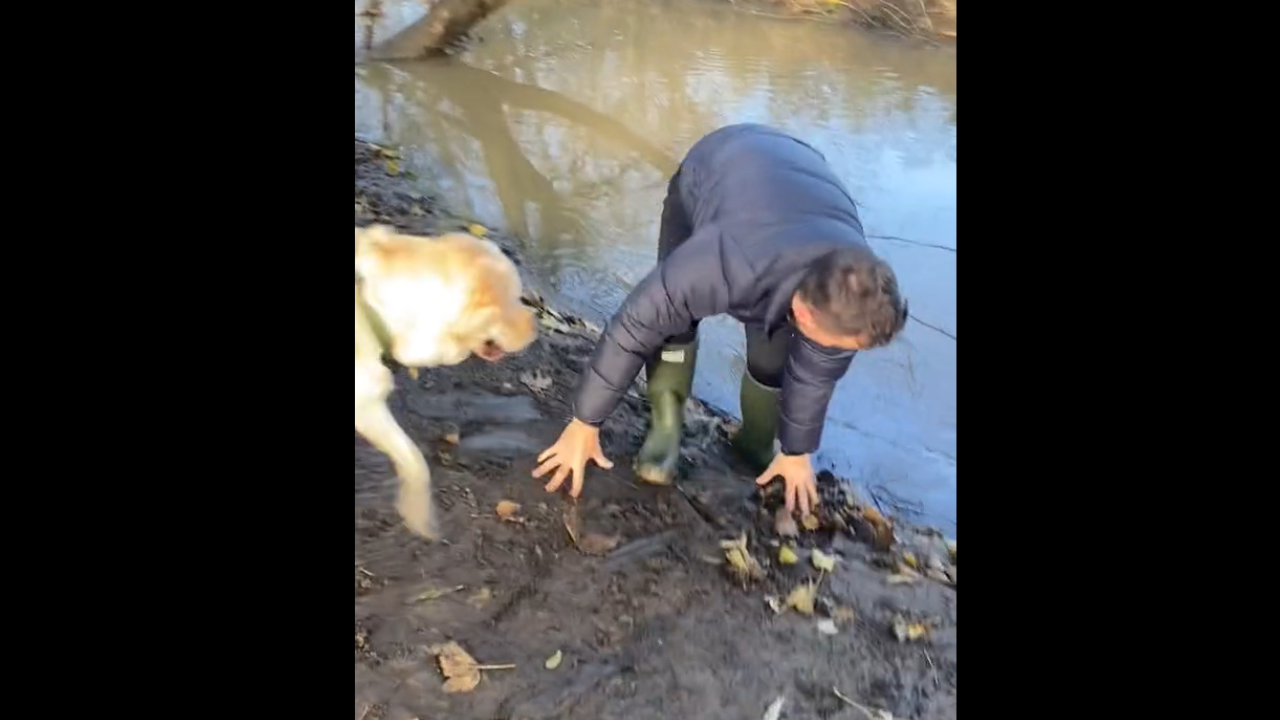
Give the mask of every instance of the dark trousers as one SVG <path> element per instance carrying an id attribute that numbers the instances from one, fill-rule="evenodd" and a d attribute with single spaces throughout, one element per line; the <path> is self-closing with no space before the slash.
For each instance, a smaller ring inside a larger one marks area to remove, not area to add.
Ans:
<path id="1" fill-rule="evenodd" d="M 752 378 L 762 385 L 773 388 L 780 388 L 788 351 L 788 345 L 793 329 L 789 326 L 778 329 L 771 338 L 766 334 L 762 325 L 744 323 L 747 351 L 747 370 Z M 679 185 L 681 171 L 678 169 L 669 182 L 660 222 L 658 245 L 658 259 L 659 263 L 691 236 L 693 231 L 688 215 L 680 198 Z M 690 329 L 684 333 L 667 339 L 668 345 L 682 345 L 691 343 L 696 339 L 698 324 L 696 319 Z"/>

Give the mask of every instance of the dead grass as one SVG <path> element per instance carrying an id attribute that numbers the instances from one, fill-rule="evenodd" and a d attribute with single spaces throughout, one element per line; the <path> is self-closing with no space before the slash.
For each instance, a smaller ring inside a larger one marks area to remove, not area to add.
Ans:
<path id="1" fill-rule="evenodd" d="M 934 40 L 956 40 L 956 0 L 763 0 L 763 4 L 779 7 L 781 17 L 807 17 L 850 22 L 869 29 L 907 37 Z M 729 0 L 738 5 L 741 0 Z"/>

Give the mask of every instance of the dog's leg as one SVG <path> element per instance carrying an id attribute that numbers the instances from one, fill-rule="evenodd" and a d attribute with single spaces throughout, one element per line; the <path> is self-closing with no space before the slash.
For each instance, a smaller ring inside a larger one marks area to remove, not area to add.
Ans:
<path id="1" fill-rule="evenodd" d="M 365 400 L 355 405 L 355 429 L 375 447 L 391 459 L 400 482 L 396 507 L 407 527 L 416 534 L 431 540 L 439 539 L 431 488 L 431 477 L 429 468 L 421 452 L 396 421 L 385 402 L 385 393 L 364 395 Z M 357 372 L 357 393 L 362 389 L 359 382 L 362 377 Z M 390 376 L 385 367 L 376 368 Z M 386 385 L 390 386 L 389 376 Z"/>

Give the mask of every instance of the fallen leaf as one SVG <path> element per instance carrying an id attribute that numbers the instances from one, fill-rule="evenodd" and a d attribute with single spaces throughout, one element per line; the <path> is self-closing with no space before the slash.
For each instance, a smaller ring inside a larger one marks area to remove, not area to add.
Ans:
<path id="1" fill-rule="evenodd" d="M 913 569 L 918 570 L 919 568 L 919 563 L 914 553 L 907 551 L 903 553 L 903 562 Z"/>
<path id="2" fill-rule="evenodd" d="M 780 720 L 782 709 L 785 702 L 785 696 L 779 696 L 768 706 L 762 720 Z"/>
<path id="3" fill-rule="evenodd" d="M 468 232 L 472 235 L 479 238 L 484 238 L 488 233 L 488 229 L 481 225 L 473 223 L 468 226 Z"/>
<path id="4" fill-rule="evenodd" d="M 780 600 L 777 596 L 769 595 L 764 597 L 764 600 L 767 606 L 772 610 L 775 615 L 780 614 L 785 610 Z"/>
<path id="5" fill-rule="evenodd" d="M 521 507 L 519 504 L 506 500 L 502 500 L 496 506 L 496 513 L 500 519 L 506 521 L 512 519 Z"/>
<path id="6" fill-rule="evenodd" d="M 826 635 L 835 635 L 839 633 L 839 630 L 834 620 L 827 618 L 818 621 L 817 628 L 820 633 Z"/>
<path id="7" fill-rule="evenodd" d="M 928 630 L 927 626 L 921 623 L 911 622 L 907 621 L 901 614 L 893 616 L 892 625 L 892 630 L 894 635 L 898 642 L 903 643 L 917 640 L 928 635 Z"/>
<path id="8" fill-rule="evenodd" d="M 477 609 L 481 608 L 489 602 L 492 598 L 492 591 L 486 587 L 480 589 L 467 600 L 467 604 Z"/>
<path id="9" fill-rule="evenodd" d="M 816 548 L 812 550 L 811 559 L 812 563 L 816 569 L 823 572 L 830 573 L 834 571 L 835 563 L 835 557 L 824 553 L 820 550 Z"/>
<path id="10" fill-rule="evenodd" d="M 578 549 L 585 554 L 598 556 L 607 554 L 617 547 L 620 541 L 620 536 L 607 536 L 597 533 L 588 532 L 582 535 L 577 542 Z"/>
<path id="11" fill-rule="evenodd" d="M 449 444 L 456 445 L 460 443 L 460 434 L 457 432 L 450 432 L 443 435 L 443 440 Z"/>
<path id="12" fill-rule="evenodd" d="M 721 546 L 725 553 L 726 560 L 735 573 L 742 579 L 763 577 L 763 569 L 747 549 L 747 539 L 745 533 L 735 540 L 721 541 Z"/>
<path id="13" fill-rule="evenodd" d="M 419 372 L 418 368 L 414 367 L 406 367 L 407 373 L 414 381 L 418 380 L 419 376 Z"/>
<path id="14" fill-rule="evenodd" d="M 476 661 L 455 642 L 451 641 L 442 645 L 433 646 L 430 651 L 437 659 L 441 672 L 446 679 L 443 690 L 447 693 L 455 693 L 470 692 L 477 687 L 481 679 L 481 674 Z"/>
<path id="15" fill-rule="evenodd" d="M 809 531 L 816 531 L 820 526 L 820 521 L 814 514 L 808 514 L 803 518 L 801 523 L 804 528 Z"/>
<path id="16" fill-rule="evenodd" d="M 385 162 L 385 167 L 387 174 L 394 176 L 400 173 L 399 164 L 395 160 L 389 159 Z"/>
<path id="17" fill-rule="evenodd" d="M 561 665 L 563 658 L 562 652 L 558 649 L 554 654 L 545 661 L 544 666 L 547 670 L 556 670 Z"/>
<path id="18" fill-rule="evenodd" d="M 447 595 L 465 590 L 465 586 L 459 585 L 459 586 L 448 588 L 435 588 L 429 589 L 418 595 L 408 602 L 412 603 L 427 602 L 436 600 Z"/>
<path id="19" fill-rule="evenodd" d="M 816 587 L 809 583 L 804 583 L 792 590 L 786 601 L 786 606 L 795 610 L 803 615 L 812 616 L 815 610 L 815 605 Z"/>
<path id="20" fill-rule="evenodd" d="M 779 564 L 786 566 L 793 565 L 797 563 L 799 559 L 794 550 L 789 546 L 783 545 L 779 551 Z"/>
<path id="21" fill-rule="evenodd" d="M 915 583 L 919 578 L 919 576 L 912 574 L 897 573 L 888 576 L 885 582 L 889 585 L 898 585 Z"/>
<path id="22" fill-rule="evenodd" d="M 775 514 L 774 531 L 781 537 L 795 537 L 799 535 L 799 528 L 793 516 L 784 507 L 780 507 Z"/>

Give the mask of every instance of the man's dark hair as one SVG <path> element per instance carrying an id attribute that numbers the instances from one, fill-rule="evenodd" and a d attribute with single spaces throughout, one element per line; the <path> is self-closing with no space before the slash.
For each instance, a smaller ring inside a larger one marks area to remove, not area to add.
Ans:
<path id="1" fill-rule="evenodd" d="M 886 345 L 902 330 L 908 316 L 908 305 L 899 292 L 896 276 L 890 266 L 867 249 L 852 247 L 831 252 L 814 261 L 797 289 L 801 297 L 814 308 L 816 322 L 827 331 L 840 335 L 862 337 L 871 348 Z"/>

